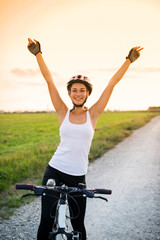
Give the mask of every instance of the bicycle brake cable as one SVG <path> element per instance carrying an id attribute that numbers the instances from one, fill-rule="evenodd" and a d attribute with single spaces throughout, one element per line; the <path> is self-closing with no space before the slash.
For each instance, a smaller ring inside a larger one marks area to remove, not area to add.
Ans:
<path id="1" fill-rule="evenodd" d="M 69 194 L 67 194 L 68 199 L 72 199 L 76 205 L 77 207 L 78 212 L 76 216 L 72 216 L 68 217 L 70 219 L 74 219 L 78 217 L 80 213 L 80 208 L 76 200 L 76 199 L 73 198 L 78 197 L 82 197 L 79 195 L 72 196 Z M 69 210 L 71 211 L 72 215 L 74 214 L 72 212 L 73 212 L 71 207 L 70 207 L 68 203 Z"/>

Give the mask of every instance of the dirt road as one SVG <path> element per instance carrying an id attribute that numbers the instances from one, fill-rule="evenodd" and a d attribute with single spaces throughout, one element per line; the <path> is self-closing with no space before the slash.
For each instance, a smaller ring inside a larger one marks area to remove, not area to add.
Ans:
<path id="1" fill-rule="evenodd" d="M 145 126 L 136 131 L 113 149 L 108 152 L 101 158 L 90 164 L 87 179 L 88 187 L 112 188 L 113 194 L 108 197 L 109 202 L 107 203 L 98 199 L 88 199 L 86 218 L 86 225 L 88 236 L 88 240 L 156 240 L 160 239 L 160 116 L 158 116 Z M 19 209 L 11 219 L 0 225 L 0 240 L 7 240 L 12 239 L 21 240 L 32 240 L 36 239 L 36 234 L 39 222 L 40 214 L 40 200 L 38 197 L 34 202 Z"/>
<path id="2" fill-rule="evenodd" d="M 108 197 L 109 203 L 107 204 L 101 200 L 89 199 L 87 208 L 86 223 L 89 240 L 94 239 L 100 240 L 104 239 L 109 240 L 156 240 L 160 239 L 160 116 L 158 116 L 145 126 L 140 129 L 135 131 L 131 136 L 123 141 L 97 161 L 90 165 L 88 175 L 88 186 L 112 188 L 113 194 Z"/>

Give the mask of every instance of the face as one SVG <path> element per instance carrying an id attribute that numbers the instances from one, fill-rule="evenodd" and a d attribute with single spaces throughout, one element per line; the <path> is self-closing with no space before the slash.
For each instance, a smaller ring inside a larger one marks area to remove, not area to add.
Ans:
<path id="1" fill-rule="evenodd" d="M 69 95 L 72 101 L 73 102 L 78 105 L 80 105 L 85 101 L 86 97 L 90 96 L 89 95 L 89 92 L 86 87 L 83 83 L 73 83 L 71 87 L 71 92 L 70 90 Z"/>

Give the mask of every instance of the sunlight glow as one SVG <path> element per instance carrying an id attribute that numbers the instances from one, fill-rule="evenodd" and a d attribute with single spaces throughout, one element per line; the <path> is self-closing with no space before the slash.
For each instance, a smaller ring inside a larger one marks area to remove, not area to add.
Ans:
<path id="1" fill-rule="evenodd" d="M 3 33 L 1 39 L 0 51 L 2 56 L 0 60 L 0 87 L 1 91 L 0 98 L 0 110 L 8 111 L 23 110 L 51 110 L 53 109 L 46 84 L 38 68 L 35 58 L 27 49 L 27 37 L 38 39 L 41 43 L 43 56 L 49 68 L 55 77 L 55 82 L 63 99 L 70 107 L 71 103 L 66 90 L 66 84 L 69 78 L 76 74 L 83 74 L 88 76 L 92 80 L 94 88 L 92 96 L 88 100 L 87 105 L 91 106 L 98 98 L 114 73 L 120 67 L 129 51 L 133 46 L 140 45 L 144 47 L 141 57 L 132 65 L 120 83 L 116 86 L 106 109 L 117 110 L 142 109 L 146 109 L 150 106 L 160 106 L 160 100 L 159 94 L 160 84 L 160 66 L 159 68 L 160 38 L 159 26 L 160 20 L 160 6 L 159 1 L 145 0 L 133 0 L 129 1 L 123 0 L 103 1 L 93 0 L 67 0 L 49 0 L 21 1 L 15 0 L 14 4 L 9 0 L 5 1 L 1 1 L 1 16 L 0 29 Z"/>

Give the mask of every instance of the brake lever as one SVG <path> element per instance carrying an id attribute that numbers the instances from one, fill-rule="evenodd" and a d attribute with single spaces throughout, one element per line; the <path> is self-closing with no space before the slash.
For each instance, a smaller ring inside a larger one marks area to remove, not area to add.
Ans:
<path id="1" fill-rule="evenodd" d="M 37 196 L 34 194 L 29 193 L 24 195 L 20 198 L 23 199 L 24 197 L 31 196 Z"/>
<path id="2" fill-rule="evenodd" d="M 109 200 L 105 198 L 100 196 L 94 196 L 94 198 L 98 198 L 106 201 L 107 203 L 108 201 Z"/>

